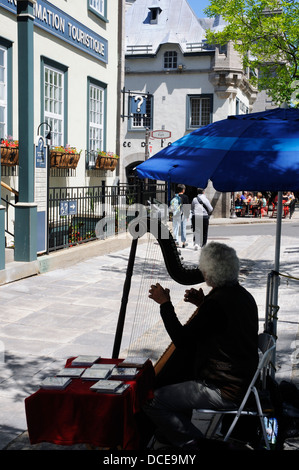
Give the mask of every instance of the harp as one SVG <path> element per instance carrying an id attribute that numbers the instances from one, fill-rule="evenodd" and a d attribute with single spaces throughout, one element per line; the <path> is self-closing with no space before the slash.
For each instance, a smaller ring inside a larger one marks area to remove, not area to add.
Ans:
<path id="1" fill-rule="evenodd" d="M 183 264 L 172 235 L 167 226 L 158 218 L 145 217 L 140 219 L 134 219 L 129 225 L 129 231 L 132 236 L 132 242 L 128 262 L 121 303 L 115 336 L 112 357 L 118 358 L 122 339 L 131 284 L 136 256 L 138 240 L 147 233 L 152 236 L 159 246 L 163 262 L 165 263 L 166 273 L 170 279 L 182 286 L 190 286 L 204 282 L 203 275 L 197 266 L 190 266 Z M 175 349 L 172 343 L 169 346 L 169 339 L 164 328 L 162 328 L 164 336 L 168 342 L 160 357 L 155 357 L 153 361 L 156 375 L 160 373 L 164 366 L 172 355 Z M 146 315 L 146 307 L 152 302 L 153 307 L 158 312 L 157 305 L 147 297 L 146 305 L 143 309 L 143 315 Z M 155 326 L 152 329 L 152 341 L 157 341 L 157 330 Z M 138 355 L 138 344 L 133 355 Z M 192 317 L 196 314 L 197 311 L 193 313 Z M 182 295 L 180 292 L 180 297 L 182 300 Z"/>

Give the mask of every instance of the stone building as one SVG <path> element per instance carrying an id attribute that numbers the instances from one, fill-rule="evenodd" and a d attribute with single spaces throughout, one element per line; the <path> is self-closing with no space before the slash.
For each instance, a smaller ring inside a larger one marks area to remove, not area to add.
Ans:
<path id="1" fill-rule="evenodd" d="M 205 31 L 209 28 L 216 30 L 224 26 L 221 17 L 198 19 L 186 0 L 127 0 L 125 22 L 125 82 L 122 111 L 123 121 L 121 143 L 122 164 L 120 177 L 123 182 L 129 179 L 136 165 L 158 152 L 163 147 L 197 128 L 225 118 L 229 115 L 251 112 L 258 91 L 249 84 L 248 70 L 244 70 L 239 56 L 231 43 L 224 47 L 207 44 Z M 230 195 L 220 195 L 209 185 L 207 192 L 215 207 L 215 216 L 230 216 Z"/>

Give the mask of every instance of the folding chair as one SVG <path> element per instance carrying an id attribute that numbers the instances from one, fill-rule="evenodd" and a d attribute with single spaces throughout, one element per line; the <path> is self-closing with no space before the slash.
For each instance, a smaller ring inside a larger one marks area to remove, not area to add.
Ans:
<path id="1" fill-rule="evenodd" d="M 260 399 L 258 388 L 258 383 L 261 379 L 261 388 L 266 389 L 266 382 L 267 372 L 271 364 L 271 360 L 275 347 L 275 340 L 269 333 L 261 333 L 259 336 L 258 341 L 260 353 L 259 364 L 243 399 L 238 409 L 219 410 L 203 409 L 197 409 L 196 412 L 201 413 L 208 413 L 213 415 L 212 418 L 216 415 L 220 416 L 211 436 L 208 437 L 213 437 L 221 422 L 224 416 L 224 415 L 231 414 L 236 415 L 225 435 L 223 440 L 227 441 L 231 435 L 241 415 L 252 416 L 258 416 L 262 430 L 264 442 L 267 449 L 270 450 L 270 445 L 267 436 L 264 417 L 265 419 L 269 414 L 269 410 L 267 411 L 263 410 Z M 255 399 L 256 411 L 251 405 L 248 409 L 246 407 L 248 400 L 252 393 L 253 393 Z"/>

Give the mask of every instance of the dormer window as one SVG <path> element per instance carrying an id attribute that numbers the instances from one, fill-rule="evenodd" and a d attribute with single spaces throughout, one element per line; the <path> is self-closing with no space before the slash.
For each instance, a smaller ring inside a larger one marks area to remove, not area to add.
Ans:
<path id="1" fill-rule="evenodd" d="M 162 10 L 157 4 L 153 4 L 152 6 L 148 7 L 150 11 L 150 24 L 158 24 L 158 18 Z"/>

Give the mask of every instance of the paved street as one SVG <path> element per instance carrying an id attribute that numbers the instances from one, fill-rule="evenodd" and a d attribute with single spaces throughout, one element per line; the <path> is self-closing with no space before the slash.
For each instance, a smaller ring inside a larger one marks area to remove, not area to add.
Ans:
<path id="1" fill-rule="evenodd" d="M 60 370 L 68 357 L 80 354 L 98 354 L 104 357 L 111 357 L 130 248 L 130 239 L 125 248 L 123 238 L 119 250 L 82 260 L 78 263 L 64 266 L 61 254 L 61 267 L 49 272 L 0 286 L 1 309 L 0 314 L 2 356 L 0 398 L 0 449 L 31 449 L 26 432 L 27 428 L 24 405 L 24 399 L 38 389 L 39 383 L 44 377 Z M 298 358 L 299 354 L 298 332 L 299 278 L 299 238 L 287 236 L 282 238 L 280 271 L 288 277 L 282 276 L 279 294 L 279 307 L 277 358 L 277 379 L 293 380 L 299 386 Z M 265 316 L 266 284 L 268 272 L 273 269 L 274 251 L 274 235 L 248 235 L 243 236 L 216 236 L 215 240 L 231 245 L 236 249 L 241 261 L 241 282 L 254 296 L 259 306 L 260 328 L 262 332 Z M 125 354 L 130 342 L 131 331 L 144 270 L 144 259 L 149 246 L 143 241 L 139 242 L 123 340 L 121 347 L 121 357 Z M 181 251 L 184 263 L 195 264 L 199 254 L 192 249 L 192 235 L 189 227 L 188 234 L 189 246 Z M 173 299 L 179 306 L 185 287 L 181 285 Z M 210 222 L 219 225 L 233 222 L 228 219 Z M 109 244 L 109 240 L 96 242 L 103 252 L 103 244 Z M 297 223 L 297 213 L 294 220 L 284 220 L 283 224 Z M 80 247 L 73 247 L 74 258 Z M 36 451 L 43 446 L 33 446 Z M 50 445 L 45 448 L 57 448 Z"/>

